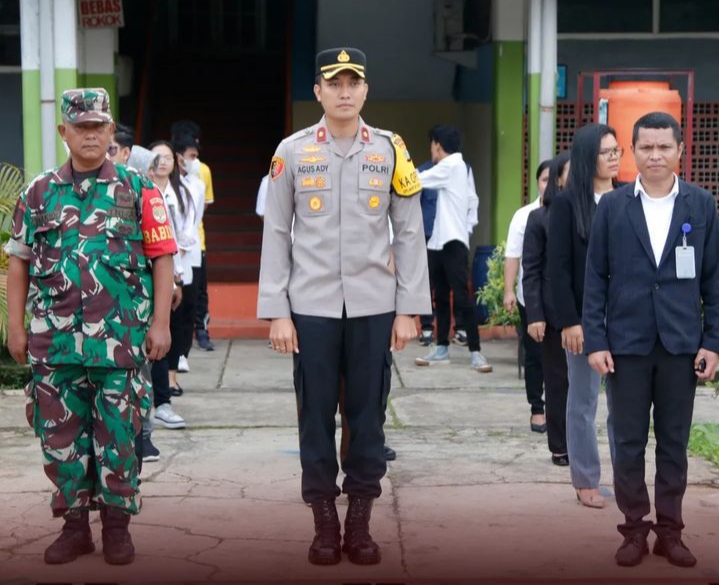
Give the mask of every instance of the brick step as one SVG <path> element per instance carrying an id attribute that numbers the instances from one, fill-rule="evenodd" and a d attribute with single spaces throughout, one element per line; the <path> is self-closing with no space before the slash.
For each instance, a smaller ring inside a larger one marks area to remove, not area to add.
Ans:
<path id="1" fill-rule="evenodd" d="M 221 320 L 216 323 L 214 317 L 209 326 L 209 332 L 211 337 L 217 339 L 269 339 L 270 322 L 261 320 Z"/>
<path id="2" fill-rule="evenodd" d="M 238 195 L 234 197 L 224 197 L 217 200 L 212 205 L 214 213 L 221 214 L 254 213 L 256 206 L 256 198 L 254 194 L 242 196 Z"/>
<path id="3" fill-rule="evenodd" d="M 260 269 L 259 264 L 237 265 L 226 265 L 214 264 L 208 259 L 207 269 L 208 271 L 208 280 L 220 283 L 257 283 L 259 280 L 259 275 Z"/>
<path id="4" fill-rule="evenodd" d="M 262 229 L 262 220 L 253 213 L 220 214 L 216 214 L 213 204 L 205 215 L 203 220 L 206 232 L 215 231 L 222 231 L 245 230 L 252 228 Z"/>
<path id="5" fill-rule="evenodd" d="M 208 250 L 231 250 L 249 246 L 257 248 L 261 247 L 262 239 L 262 229 L 257 230 L 235 231 L 222 232 L 216 231 L 206 233 L 206 242 Z"/>
<path id="6" fill-rule="evenodd" d="M 258 244 L 253 246 L 244 246 L 233 249 L 223 249 L 217 250 L 209 249 L 207 252 L 207 262 L 215 265 L 230 266 L 244 266 L 256 263 L 259 267 L 261 248 Z"/>

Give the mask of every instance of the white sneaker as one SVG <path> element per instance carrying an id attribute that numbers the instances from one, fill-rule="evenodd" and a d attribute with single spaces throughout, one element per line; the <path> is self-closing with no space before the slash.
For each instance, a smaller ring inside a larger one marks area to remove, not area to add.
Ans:
<path id="1" fill-rule="evenodd" d="M 479 372 L 484 373 L 490 373 L 493 369 L 484 356 L 478 351 L 472 351 L 471 354 L 471 363 L 473 368 Z"/>
<path id="2" fill-rule="evenodd" d="M 165 403 L 156 408 L 154 414 L 154 423 L 169 429 L 182 429 L 186 427 L 186 422 L 181 416 L 174 412 L 174 411 L 170 403 Z"/>
<path id="3" fill-rule="evenodd" d="M 420 366 L 442 365 L 450 363 L 448 348 L 448 346 L 442 345 L 438 345 L 426 356 L 422 358 L 415 358 L 415 365 Z"/>
<path id="4" fill-rule="evenodd" d="M 177 371 L 182 373 L 186 373 L 190 371 L 189 364 L 186 356 L 181 355 L 179 358 L 178 363 L 178 367 Z"/>

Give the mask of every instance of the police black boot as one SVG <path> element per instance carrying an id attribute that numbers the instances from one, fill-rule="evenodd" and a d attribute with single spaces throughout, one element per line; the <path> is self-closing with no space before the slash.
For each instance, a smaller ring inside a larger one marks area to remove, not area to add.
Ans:
<path id="1" fill-rule="evenodd" d="M 104 560 L 109 564 L 116 565 L 130 564 L 134 561 L 135 551 L 128 528 L 130 518 L 130 514 L 118 508 L 105 506 L 101 510 L 103 551 Z"/>
<path id="2" fill-rule="evenodd" d="M 308 552 L 309 563 L 321 565 L 331 565 L 339 563 L 341 559 L 341 547 L 340 524 L 335 504 L 334 499 L 327 499 L 311 504 L 314 517 L 315 531 L 315 536 Z"/>
<path id="3" fill-rule="evenodd" d="M 378 564 L 381 560 L 380 548 L 373 540 L 369 532 L 369 523 L 374 500 L 350 496 L 348 509 L 345 521 L 345 526 L 343 550 L 348 556 L 352 563 L 364 565 Z"/>
<path id="4" fill-rule="evenodd" d="M 65 522 L 60 535 L 44 552 L 44 561 L 48 564 L 62 564 L 74 561 L 80 555 L 92 553 L 95 549 L 89 523 L 89 509 L 74 509 L 64 515 Z"/>

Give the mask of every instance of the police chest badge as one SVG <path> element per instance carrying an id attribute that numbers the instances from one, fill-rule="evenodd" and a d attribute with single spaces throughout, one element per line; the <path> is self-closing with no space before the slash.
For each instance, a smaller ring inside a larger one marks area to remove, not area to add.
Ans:
<path id="1" fill-rule="evenodd" d="M 278 178 L 283 173 L 285 168 L 285 164 L 284 159 L 278 156 L 274 156 L 271 161 L 270 174 L 271 179 L 274 180 Z"/>
<path id="2" fill-rule="evenodd" d="M 312 211 L 317 212 L 321 210 L 323 206 L 322 198 L 318 196 L 314 196 L 309 199 L 308 205 L 309 203 L 309 207 Z"/>

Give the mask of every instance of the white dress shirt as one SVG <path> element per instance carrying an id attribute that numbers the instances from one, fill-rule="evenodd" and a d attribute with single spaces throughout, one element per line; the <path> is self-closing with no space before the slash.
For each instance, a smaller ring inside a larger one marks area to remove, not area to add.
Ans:
<path id="1" fill-rule="evenodd" d="M 427 244 L 428 250 L 442 250 L 446 243 L 456 240 L 461 242 L 469 249 L 469 217 L 472 206 L 476 213 L 477 205 L 472 202 L 477 196 L 474 190 L 470 189 L 467 168 L 461 153 L 457 152 L 446 157 L 430 168 L 418 174 L 423 187 L 437 189 L 437 206 L 432 235 Z"/>
<path id="2" fill-rule="evenodd" d="M 537 198 L 533 202 L 522 207 L 515 212 L 509 226 L 505 252 L 505 258 L 521 259 L 523 252 L 524 237 L 529 216 L 531 212 L 541 206 L 541 199 Z M 524 307 L 523 283 L 523 270 L 521 261 L 519 265 L 517 291 L 516 296 L 519 303 Z"/>
<path id="3" fill-rule="evenodd" d="M 662 197 L 650 197 L 646 192 L 641 182 L 641 175 L 638 175 L 635 181 L 634 194 L 640 197 L 655 259 L 656 265 L 659 265 L 668 235 L 676 197 L 679 191 L 678 179 L 675 173 L 673 187 L 668 194 Z"/>
<path id="4" fill-rule="evenodd" d="M 269 173 L 262 178 L 258 192 L 256 202 L 256 214 L 261 217 L 263 217 L 265 213 L 266 203 L 266 199 L 268 188 Z"/>

